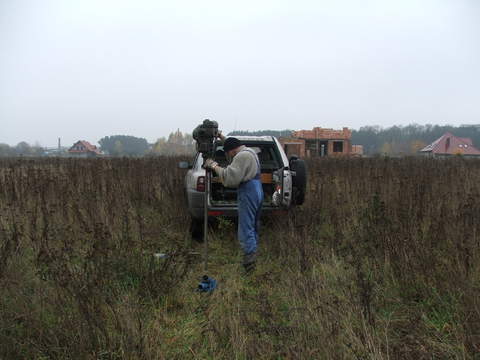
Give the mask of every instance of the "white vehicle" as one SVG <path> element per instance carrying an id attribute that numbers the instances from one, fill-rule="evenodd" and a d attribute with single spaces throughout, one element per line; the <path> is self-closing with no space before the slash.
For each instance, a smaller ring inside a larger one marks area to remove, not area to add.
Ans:
<path id="1" fill-rule="evenodd" d="M 296 157 L 287 158 L 283 148 L 277 139 L 272 136 L 236 136 L 242 144 L 255 150 L 259 158 L 261 166 L 261 180 L 264 193 L 264 199 L 262 207 L 262 215 L 267 214 L 272 211 L 289 209 L 293 206 L 303 204 L 305 196 L 306 180 L 306 170 L 305 163 Z M 202 232 L 204 212 L 205 180 L 205 169 L 202 168 L 203 158 L 201 153 L 197 153 L 192 164 L 185 162 L 180 162 L 179 167 L 189 169 L 185 177 L 185 191 L 188 209 L 192 219 L 191 229 L 193 238 L 201 238 Z M 213 172 L 208 202 L 208 217 L 222 216 L 230 218 L 237 218 L 237 190 L 224 187 L 217 176 Z M 228 163 L 222 146 L 218 146 L 214 158 L 222 167 L 226 167 Z"/>

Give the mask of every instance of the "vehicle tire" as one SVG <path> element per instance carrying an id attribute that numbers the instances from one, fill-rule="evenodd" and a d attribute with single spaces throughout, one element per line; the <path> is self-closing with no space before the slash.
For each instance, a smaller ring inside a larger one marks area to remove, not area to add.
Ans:
<path id="1" fill-rule="evenodd" d="M 192 218 L 191 221 L 190 228 L 190 232 L 193 240 L 197 241 L 198 242 L 203 242 L 204 233 L 204 226 L 203 219 Z"/>
<path id="2" fill-rule="evenodd" d="M 293 195 L 292 199 L 295 205 L 302 205 L 305 200 L 306 187 L 307 181 L 307 171 L 305 162 L 297 157 L 293 155 L 290 159 L 290 169 L 296 173 L 292 180 L 293 184 Z"/>

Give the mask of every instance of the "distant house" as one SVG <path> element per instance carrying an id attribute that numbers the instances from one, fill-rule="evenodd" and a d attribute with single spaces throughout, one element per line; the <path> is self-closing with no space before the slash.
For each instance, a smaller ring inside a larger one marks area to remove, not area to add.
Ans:
<path id="1" fill-rule="evenodd" d="M 90 144 L 88 141 L 82 140 L 81 141 L 77 141 L 68 151 L 69 155 L 79 157 L 95 157 L 103 154 L 101 152 L 95 145 Z"/>
<path id="2" fill-rule="evenodd" d="M 281 137 L 279 140 L 288 156 L 295 154 L 301 158 L 310 157 L 339 156 L 361 156 L 363 153 L 363 147 L 351 144 L 352 131 L 345 127 L 341 130 L 327 129 L 329 128 L 314 127 L 313 130 L 302 130 L 293 132 L 292 137 L 288 138 Z"/>
<path id="3" fill-rule="evenodd" d="M 480 151 L 473 144 L 471 138 L 463 138 L 457 137 L 452 134 L 448 132 L 429 145 L 419 151 L 420 154 L 428 156 L 439 157 L 447 157 L 455 155 L 461 155 L 467 157 L 480 157 Z"/>

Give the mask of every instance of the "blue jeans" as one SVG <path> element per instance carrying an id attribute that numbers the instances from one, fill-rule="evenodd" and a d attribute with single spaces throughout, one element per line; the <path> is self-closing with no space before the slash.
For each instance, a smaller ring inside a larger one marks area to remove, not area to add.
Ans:
<path id="1" fill-rule="evenodd" d="M 263 191 L 261 181 L 258 179 L 252 179 L 240 185 L 238 189 L 238 238 L 245 255 L 246 255 L 256 252 L 258 240 L 258 233 L 261 209 L 263 198 Z"/>

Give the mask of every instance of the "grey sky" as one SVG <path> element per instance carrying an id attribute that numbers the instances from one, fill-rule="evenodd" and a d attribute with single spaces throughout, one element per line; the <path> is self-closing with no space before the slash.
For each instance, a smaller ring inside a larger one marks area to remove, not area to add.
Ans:
<path id="1" fill-rule="evenodd" d="M 121 134 L 145 137 L 151 142 L 177 128 L 189 132 L 205 117 L 217 120 L 226 132 L 236 129 L 307 129 L 317 126 L 336 128 L 417 123 L 459 124 L 480 122 L 480 0 L 318 0 L 314 1 L 250 0 L 235 1 L 221 0 L 0 0 L 0 142 L 15 144 L 22 140 L 47 146 L 55 145 L 58 136 L 67 146 L 80 138 L 94 142 L 106 135 Z"/>

